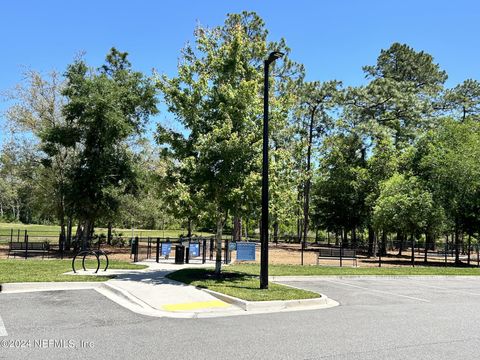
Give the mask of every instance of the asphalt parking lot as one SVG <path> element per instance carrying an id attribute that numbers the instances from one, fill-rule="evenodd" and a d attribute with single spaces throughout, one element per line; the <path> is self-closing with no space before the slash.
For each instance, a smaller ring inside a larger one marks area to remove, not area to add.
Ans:
<path id="1" fill-rule="evenodd" d="M 91 290 L 64 291 L 15 294 L 0 294 L 0 313 L 6 333 L 0 339 L 3 345 L 0 351 L 0 359 L 92 359 L 96 358 L 115 359 L 375 359 L 455 359 L 476 358 L 480 350 L 480 278 L 335 278 L 334 277 L 284 283 L 321 292 L 340 303 L 338 307 L 320 310 L 204 319 L 174 319 L 146 317 L 131 312 Z"/>

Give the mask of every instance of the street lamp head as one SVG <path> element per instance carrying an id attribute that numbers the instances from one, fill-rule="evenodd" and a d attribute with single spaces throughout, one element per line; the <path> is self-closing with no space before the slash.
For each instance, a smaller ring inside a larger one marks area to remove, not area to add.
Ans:
<path id="1" fill-rule="evenodd" d="M 269 63 L 271 63 L 275 61 L 275 60 L 284 56 L 284 53 L 278 51 L 274 51 L 270 53 L 268 58 L 267 61 Z"/>

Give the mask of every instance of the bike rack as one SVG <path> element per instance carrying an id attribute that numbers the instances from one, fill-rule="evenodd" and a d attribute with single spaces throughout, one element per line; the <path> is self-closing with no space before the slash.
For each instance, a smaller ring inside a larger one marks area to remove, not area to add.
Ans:
<path id="1" fill-rule="evenodd" d="M 106 261 L 106 265 L 103 271 L 106 271 L 108 269 L 109 265 L 109 259 L 106 253 L 105 252 L 105 251 L 98 249 L 99 250 L 95 250 L 95 251 L 99 258 L 103 255 L 105 257 Z"/>
<path id="2" fill-rule="evenodd" d="M 102 250 L 82 250 L 84 251 L 80 251 L 73 257 L 72 262 L 72 269 L 75 274 L 76 272 L 75 265 L 75 261 L 77 257 L 82 256 L 82 267 L 84 271 L 86 271 L 85 262 L 86 257 L 90 255 L 94 255 L 97 260 L 97 267 L 95 271 L 97 274 L 100 267 L 100 256 L 104 256 L 106 260 L 106 265 L 104 269 L 105 272 L 108 269 L 109 265 L 109 260 L 107 254 Z"/>

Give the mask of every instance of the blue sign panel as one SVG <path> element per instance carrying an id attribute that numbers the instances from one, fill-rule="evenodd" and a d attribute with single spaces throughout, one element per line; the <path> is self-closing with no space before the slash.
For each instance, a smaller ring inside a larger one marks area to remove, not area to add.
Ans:
<path id="1" fill-rule="evenodd" d="M 190 243 L 190 249 L 189 251 L 190 257 L 198 257 L 200 254 L 200 248 L 199 243 Z"/>
<path id="2" fill-rule="evenodd" d="M 228 245 L 229 252 L 230 251 L 235 251 L 237 247 L 236 244 L 238 243 L 234 242 L 230 242 Z"/>
<path id="3" fill-rule="evenodd" d="M 161 246 L 161 255 L 164 256 L 168 256 L 170 254 L 171 250 L 171 243 L 162 243 Z"/>
<path id="4" fill-rule="evenodd" d="M 236 244 L 237 250 L 237 254 L 236 254 L 238 262 L 239 261 L 255 261 L 255 254 L 256 256 L 255 249 L 255 243 L 243 242 L 237 242 Z"/>

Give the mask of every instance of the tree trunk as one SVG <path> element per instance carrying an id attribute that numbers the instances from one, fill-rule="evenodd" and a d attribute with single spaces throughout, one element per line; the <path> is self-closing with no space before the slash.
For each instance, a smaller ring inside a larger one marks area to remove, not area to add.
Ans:
<path id="1" fill-rule="evenodd" d="M 311 181 L 310 170 L 311 172 L 311 157 L 313 138 L 313 131 L 315 114 L 317 109 L 316 107 L 313 107 L 310 115 L 309 132 L 307 151 L 307 162 L 306 173 L 307 177 L 304 190 L 304 212 L 303 235 L 303 241 L 306 242 L 308 236 L 309 214 L 309 200 Z"/>
<path id="2" fill-rule="evenodd" d="M 278 240 L 279 224 L 277 219 L 273 224 L 273 237 L 275 244 L 278 244 Z"/>
<path id="3" fill-rule="evenodd" d="M 71 246 L 72 232 L 73 222 L 71 217 L 69 216 L 67 219 L 67 232 L 66 237 L 65 250 L 68 251 L 70 250 Z"/>
<path id="4" fill-rule="evenodd" d="M 65 218 L 63 214 L 60 217 L 60 235 L 63 243 L 64 241 L 65 243 L 66 235 L 66 231 Z"/>
<path id="5" fill-rule="evenodd" d="M 192 222 L 191 218 L 188 218 L 187 223 L 187 238 L 191 238 L 192 236 Z"/>
<path id="6" fill-rule="evenodd" d="M 356 227 L 354 226 L 352 230 L 352 238 L 351 247 L 352 249 L 356 249 L 357 247 L 357 236 Z"/>
<path id="7" fill-rule="evenodd" d="M 233 241 L 241 241 L 242 237 L 242 219 L 238 216 L 234 216 L 233 221 Z"/>
<path id="8" fill-rule="evenodd" d="M 428 259 L 428 250 L 430 246 L 431 238 L 431 236 L 429 232 L 428 231 L 425 233 L 425 237 L 424 254 L 424 263 L 427 263 Z"/>
<path id="9" fill-rule="evenodd" d="M 459 230 L 458 223 L 456 223 L 455 226 L 454 240 L 455 252 L 455 263 L 456 265 L 460 264 L 460 258 L 459 260 L 460 252 L 460 243 Z"/>
<path id="10" fill-rule="evenodd" d="M 402 256 L 402 253 L 404 245 L 404 237 L 402 233 L 401 232 L 397 232 L 397 242 L 399 246 L 399 249 L 398 256 Z"/>
<path id="11" fill-rule="evenodd" d="M 374 229 L 369 224 L 368 229 L 368 256 L 373 256 L 374 254 L 375 235 Z"/>
<path id="12" fill-rule="evenodd" d="M 87 249 L 89 241 L 93 233 L 93 221 L 89 219 L 85 219 L 85 220 L 79 222 L 77 229 L 76 237 L 77 241 L 77 246 L 80 246 L 82 250 L 83 250 Z"/>
<path id="13" fill-rule="evenodd" d="M 111 245 L 112 241 L 112 223 L 110 222 L 108 222 L 107 239 L 107 244 L 110 245 Z"/>
<path id="14" fill-rule="evenodd" d="M 301 242 L 303 231 L 303 226 L 301 216 L 301 212 L 300 208 L 297 208 L 296 212 L 297 214 L 297 239 L 300 243 Z M 298 204 L 301 204 L 302 202 L 302 190 L 300 185 L 298 188 L 297 198 Z"/>
<path id="15" fill-rule="evenodd" d="M 471 236 L 469 233 L 468 237 L 467 250 L 467 264 L 470 265 L 470 260 L 471 240 Z"/>
<path id="16" fill-rule="evenodd" d="M 387 240 L 387 234 L 384 230 L 382 233 L 381 246 L 379 250 L 381 252 L 382 256 L 386 256 L 387 252 L 386 250 Z"/>
<path id="17" fill-rule="evenodd" d="M 344 248 L 348 248 L 349 244 L 348 237 L 348 232 L 346 228 L 343 228 L 342 231 L 343 236 L 342 237 L 342 247 Z"/>
<path id="18" fill-rule="evenodd" d="M 223 213 L 219 210 L 217 211 L 216 232 L 216 253 L 215 274 L 218 278 L 219 277 L 221 273 L 222 257 L 222 244 L 223 222 Z"/>
<path id="19" fill-rule="evenodd" d="M 414 250 L 415 246 L 414 241 L 414 234 L 412 233 L 410 237 L 411 247 L 411 258 L 412 266 L 414 266 L 415 262 L 415 255 Z"/>

